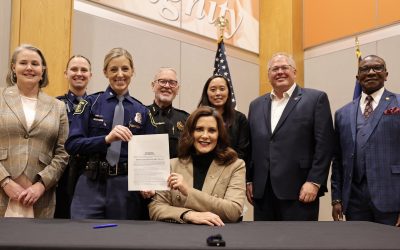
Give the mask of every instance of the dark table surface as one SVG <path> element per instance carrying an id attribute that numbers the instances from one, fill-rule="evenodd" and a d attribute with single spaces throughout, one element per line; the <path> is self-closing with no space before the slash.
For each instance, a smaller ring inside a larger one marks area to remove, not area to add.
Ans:
<path id="1" fill-rule="evenodd" d="M 400 249 L 400 228 L 367 222 L 244 222 L 233 224 L 227 224 L 223 227 L 215 227 L 185 224 L 183 225 L 163 222 L 139 221 L 83 220 L 82 221 L 53 219 L 46 220 L 29 219 L 3 218 L 0 222 L 0 249 L 207 249 L 219 249 L 219 247 L 208 247 L 205 240 L 211 235 L 221 234 L 226 243 L 225 249 Z M 108 223 L 116 223 L 117 227 L 93 229 L 93 226 Z"/>

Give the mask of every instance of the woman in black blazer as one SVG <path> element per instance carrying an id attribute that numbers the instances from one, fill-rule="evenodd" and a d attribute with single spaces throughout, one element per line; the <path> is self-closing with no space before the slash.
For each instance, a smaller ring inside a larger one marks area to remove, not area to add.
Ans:
<path id="1" fill-rule="evenodd" d="M 203 89 L 201 98 L 198 107 L 203 106 L 210 106 L 214 108 L 222 115 L 229 137 L 230 146 L 235 150 L 240 158 L 247 162 L 249 151 L 249 131 L 248 120 L 244 114 L 234 109 L 232 101 L 232 93 L 229 87 L 227 78 L 221 75 L 212 75 L 206 82 Z"/>

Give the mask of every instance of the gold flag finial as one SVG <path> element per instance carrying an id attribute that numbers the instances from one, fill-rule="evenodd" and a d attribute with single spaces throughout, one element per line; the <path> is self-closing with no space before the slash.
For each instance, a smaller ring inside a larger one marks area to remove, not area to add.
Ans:
<path id="1" fill-rule="evenodd" d="M 360 45 L 359 44 L 358 36 L 356 36 L 355 39 L 355 43 L 356 49 L 355 53 L 359 64 L 359 62 L 360 62 L 362 58 L 361 57 Z"/>
<path id="2" fill-rule="evenodd" d="M 218 43 L 223 40 L 224 36 L 224 33 L 225 29 L 229 22 L 227 18 L 224 17 L 226 16 L 221 16 L 215 21 L 215 25 L 218 26 L 219 35 L 218 42 Z"/>

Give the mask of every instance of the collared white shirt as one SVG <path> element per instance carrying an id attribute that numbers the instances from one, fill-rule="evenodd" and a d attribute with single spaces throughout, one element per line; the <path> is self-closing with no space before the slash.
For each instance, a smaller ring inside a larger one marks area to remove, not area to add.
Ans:
<path id="1" fill-rule="evenodd" d="M 283 93 L 283 98 L 279 99 L 276 95 L 274 89 L 271 93 L 271 131 L 273 132 L 285 108 L 293 92 L 296 87 L 296 83 L 294 83 L 289 89 L 289 90 Z"/>
<path id="2" fill-rule="evenodd" d="M 373 99 L 372 104 L 373 110 L 375 110 L 378 105 L 380 100 L 382 96 L 384 91 L 384 87 L 382 87 L 382 88 L 378 90 L 371 94 L 371 95 Z M 360 100 L 360 105 L 359 103 L 362 113 L 364 113 L 366 104 L 366 98 L 368 95 L 363 92 L 362 92 Z"/>

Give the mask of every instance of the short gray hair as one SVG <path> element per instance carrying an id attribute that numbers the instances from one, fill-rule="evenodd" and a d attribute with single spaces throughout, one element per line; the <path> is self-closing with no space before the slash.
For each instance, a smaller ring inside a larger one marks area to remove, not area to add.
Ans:
<path id="1" fill-rule="evenodd" d="M 172 71 L 177 77 L 177 73 L 175 69 L 170 67 L 160 67 L 154 76 L 154 81 L 158 80 L 159 75 L 165 71 Z"/>
<path id="2" fill-rule="evenodd" d="M 285 52 L 278 52 L 274 54 L 268 62 L 267 67 L 269 71 L 271 64 L 272 60 L 276 57 L 285 57 L 290 66 L 292 66 L 295 70 L 296 68 L 296 64 L 293 58 L 293 56 Z"/>

